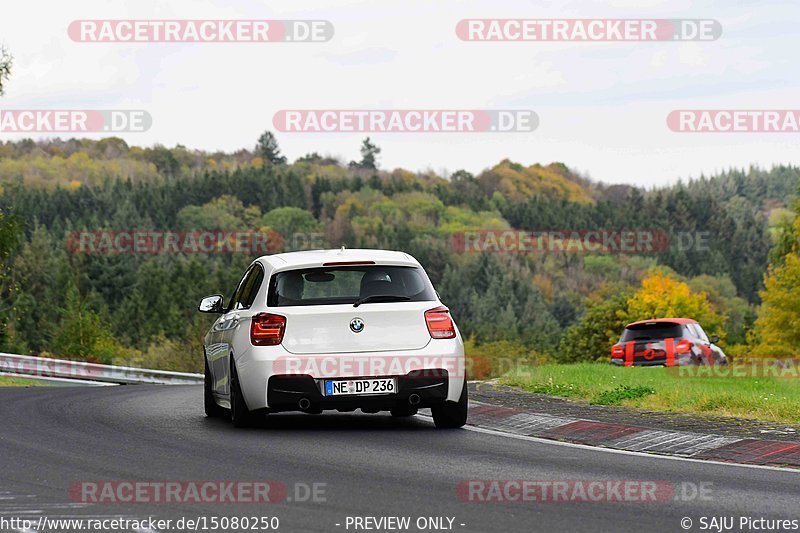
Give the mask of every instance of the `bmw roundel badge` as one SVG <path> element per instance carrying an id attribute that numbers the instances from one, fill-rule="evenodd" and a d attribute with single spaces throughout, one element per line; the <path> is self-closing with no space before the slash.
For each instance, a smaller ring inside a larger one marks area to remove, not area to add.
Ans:
<path id="1" fill-rule="evenodd" d="M 349 326 L 351 330 L 355 333 L 359 333 L 363 331 L 365 326 L 364 321 L 360 318 L 356 317 L 351 320 Z"/>

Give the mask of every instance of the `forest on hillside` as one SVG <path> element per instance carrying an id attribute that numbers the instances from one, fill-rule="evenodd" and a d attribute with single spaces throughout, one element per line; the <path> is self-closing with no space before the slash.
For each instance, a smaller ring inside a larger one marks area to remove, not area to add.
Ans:
<path id="1" fill-rule="evenodd" d="M 794 215 L 800 168 L 784 166 L 729 171 L 651 190 L 592 181 L 560 163 L 527 165 L 505 160 L 475 175 L 461 169 L 446 176 L 378 168 L 379 147 L 366 138 L 359 161 L 346 162 L 314 152 L 289 163 L 282 155 L 274 137 L 267 131 L 254 149 L 212 154 L 183 147 L 134 147 L 117 138 L 4 142 L 0 152 L 0 352 L 29 353 L 184 370 L 201 368 L 200 340 L 210 320 L 194 311 L 199 297 L 218 292 L 230 294 L 252 256 L 245 254 L 112 254 L 77 252 L 69 247 L 69 235 L 82 231 L 168 230 L 173 231 L 225 230 L 260 231 L 281 236 L 280 251 L 316 246 L 399 249 L 413 254 L 425 267 L 445 303 L 451 308 L 473 354 L 483 354 L 486 360 L 507 359 L 566 362 L 604 360 L 626 321 L 664 314 L 694 314 L 731 354 L 791 355 L 800 346 L 786 328 L 800 317 L 792 276 L 800 269 L 798 257 L 800 226 Z M 651 253 L 592 252 L 555 249 L 530 253 L 465 252 L 453 246 L 453 237 L 470 231 L 509 229 L 532 231 L 657 230 L 669 236 L 669 245 Z"/>

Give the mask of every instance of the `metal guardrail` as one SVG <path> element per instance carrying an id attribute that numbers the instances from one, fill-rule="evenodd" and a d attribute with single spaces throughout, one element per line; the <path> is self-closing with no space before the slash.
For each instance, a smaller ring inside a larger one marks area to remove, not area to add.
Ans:
<path id="1" fill-rule="evenodd" d="M 108 365 L 59 359 L 55 359 L 4 353 L 0 353 L 0 373 L 17 376 L 23 378 L 57 378 L 69 380 L 124 384 L 193 384 L 202 383 L 204 376 L 199 374 Z"/>

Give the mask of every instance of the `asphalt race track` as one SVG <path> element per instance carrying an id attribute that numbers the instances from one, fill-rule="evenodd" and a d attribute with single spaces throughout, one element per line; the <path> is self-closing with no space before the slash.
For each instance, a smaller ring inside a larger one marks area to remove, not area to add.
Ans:
<path id="1" fill-rule="evenodd" d="M 206 419 L 202 411 L 201 386 L 123 386 L 91 388 L 0 388 L 0 517 L 119 517 L 278 516 L 281 531 L 346 531 L 347 516 L 410 516 L 412 527 L 418 517 L 453 517 L 453 531 L 682 531 L 681 518 L 693 519 L 692 531 L 700 531 L 700 517 L 734 517 L 738 524 L 739 517 L 787 519 L 800 519 L 800 473 L 631 455 L 524 440 L 467 430 L 436 430 L 426 418 L 394 419 L 385 414 L 270 415 L 262 426 L 238 431 L 225 421 Z M 291 499 L 296 488 L 323 482 L 325 501 L 288 501 L 272 504 L 89 504 L 72 501 L 69 488 L 83 480 L 279 480 L 287 485 Z M 476 503 L 461 501 L 455 492 L 460 480 L 657 480 L 683 487 L 704 484 L 711 496 L 680 501 L 621 503 L 587 502 L 574 503 L 506 502 Z"/>

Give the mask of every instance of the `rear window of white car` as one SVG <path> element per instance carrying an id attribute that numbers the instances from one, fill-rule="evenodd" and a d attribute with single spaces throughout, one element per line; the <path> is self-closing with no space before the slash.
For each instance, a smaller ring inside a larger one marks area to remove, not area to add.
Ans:
<path id="1" fill-rule="evenodd" d="M 436 299 L 435 291 L 421 268 L 408 266 L 361 265 L 355 266 L 321 267 L 283 271 L 273 275 L 270 280 L 267 305 L 271 307 L 318 305 L 352 304 L 366 297 L 397 297 L 397 301 L 432 301 Z"/>

